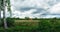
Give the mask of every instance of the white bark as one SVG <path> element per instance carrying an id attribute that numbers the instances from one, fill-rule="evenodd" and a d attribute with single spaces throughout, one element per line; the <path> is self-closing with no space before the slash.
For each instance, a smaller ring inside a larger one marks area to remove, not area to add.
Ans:
<path id="1" fill-rule="evenodd" d="M 10 10 L 10 19 L 12 16 L 12 12 Z"/>
<path id="2" fill-rule="evenodd" d="M 1 24 L 1 8 L 0 10 L 0 26 Z"/>
<path id="3" fill-rule="evenodd" d="M 3 7 L 3 13 L 4 25 L 5 29 L 9 28 L 7 26 L 7 24 L 5 14 L 6 2 L 6 0 L 3 0 L 3 4 L 4 2 Z"/>

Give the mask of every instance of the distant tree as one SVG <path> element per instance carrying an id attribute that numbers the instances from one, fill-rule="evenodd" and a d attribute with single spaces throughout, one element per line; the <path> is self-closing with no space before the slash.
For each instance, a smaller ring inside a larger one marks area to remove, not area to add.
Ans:
<path id="1" fill-rule="evenodd" d="M 55 16 L 53 19 L 57 19 Z"/>
<path id="2" fill-rule="evenodd" d="M 39 18 L 35 17 L 34 20 L 35 18 L 35 20 Z"/>
<path id="3" fill-rule="evenodd" d="M 25 17 L 25 19 L 28 19 L 26 20 L 31 19 L 29 17 Z"/>

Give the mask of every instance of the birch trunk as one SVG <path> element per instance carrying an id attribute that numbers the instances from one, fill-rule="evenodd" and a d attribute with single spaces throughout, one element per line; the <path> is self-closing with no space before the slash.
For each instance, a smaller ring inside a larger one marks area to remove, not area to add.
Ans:
<path id="1" fill-rule="evenodd" d="M 0 26 L 1 24 L 1 8 L 0 10 Z"/>
<path id="2" fill-rule="evenodd" d="M 0 0 L 0 26 L 1 24 L 1 6 L 2 0 Z"/>
<path id="3" fill-rule="evenodd" d="M 6 4 L 6 0 L 3 0 L 3 5 L 4 3 L 3 8 L 3 14 L 4 24 L 4 28 L 7 29 L 8 28 L 6 20 L 5 13 Z"/>

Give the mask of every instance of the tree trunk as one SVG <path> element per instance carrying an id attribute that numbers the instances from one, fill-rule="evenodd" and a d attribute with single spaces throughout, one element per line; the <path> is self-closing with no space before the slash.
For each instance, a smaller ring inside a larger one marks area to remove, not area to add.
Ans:
<path id="1" fill-rule="evenodd" d="M 8 28 L 7 25 L 5 14 L 6 2 L 6 0 L 3 0 L 3 14 L 4 24 L 4 28 L 7 29 Z"/>
<path id="2" fill-rule="evenodd" d="M 1 24 L 1 8 L 0 10 L 0 26 Z"/>
<path id="3" fill-rule="evenodd" d="M 1 6 L 2 0 L 0 0 L 0 26 L 1 24 Z"/>
<path id="4" fill-rule="evenodd" d="M 12 16 L 12 12 L 10 10 L 10 19 Z"/>

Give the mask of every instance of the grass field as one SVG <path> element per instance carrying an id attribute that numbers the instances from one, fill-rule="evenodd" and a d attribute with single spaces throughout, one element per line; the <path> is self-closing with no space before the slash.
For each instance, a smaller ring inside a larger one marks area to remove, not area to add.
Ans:
<path id="1" fill-rule="evenodd" d="M 15 24 L 16 26 L 20 26 L 21 28 L 25 27 L 25 29 L 34 29 L 40 27 L 38 26 L 39 24 L 39 20 L 15 20 Z"/>
<path id="2" fill-rule="evenodd" d="M 32 20 L 28 20 L 24 19 L 26 20 L 15 20 L 14 22 L 14 26 L 12 27 L 8 27 L 10 28 L 6 31 L 8 31 L 12 32 L 10 31 L 14 32 L 12 31 L 16 32 L 14 31 L 20 32 L 20 31 L 24 32 L 28 32 L 26 31 L 31 32 L 60 32 L 60 19 L 42 19 Z M 2 27 L 0 30 L 2 30 L 3 31 Z"/>

